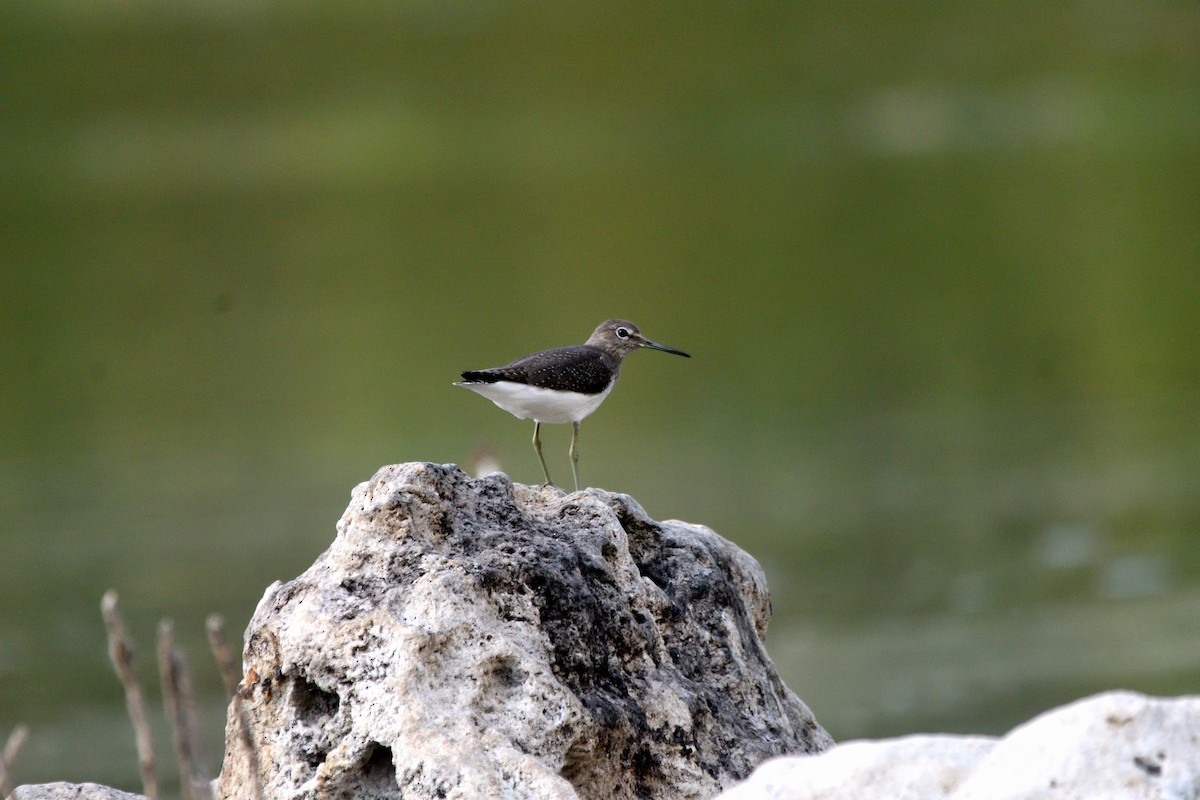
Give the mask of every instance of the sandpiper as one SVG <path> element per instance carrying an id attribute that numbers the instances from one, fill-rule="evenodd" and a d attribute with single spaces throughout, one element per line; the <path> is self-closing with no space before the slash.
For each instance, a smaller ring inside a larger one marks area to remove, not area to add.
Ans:
<path id="1" fill-rule="evenodd" d="M 558 424 L 573 423 L 573 433 L 569 452 L 571 460 L 575 489 L 579 490 L 577 442 L 581 420 L 596 410 L 613 388 L 625 356 L 637 349 L 646 347 L 690 358 L 688 353 L 651 341 L 643 336 L 636 325 L 626 320 L 613 319 L 600 324 L 584 344 L 543 350 L 520 358 L 502 367 L 462 373 L 463 381 L 454 383 L 489 398 L 501 408 L 520 418 L 535 420 L 533 444 L 541 464 L 547 485 L 553 485 L 542 454 L 539 435 L 541 423 Z"/>

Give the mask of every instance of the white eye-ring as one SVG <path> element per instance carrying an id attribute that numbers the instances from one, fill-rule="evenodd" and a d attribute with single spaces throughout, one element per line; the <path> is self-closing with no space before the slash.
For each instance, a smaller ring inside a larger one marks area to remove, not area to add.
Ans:
<path id="1" fill-rule="evenodd" d="M 624 327 L 618 327 L 615 332 L 618 337 L 622 339 L 628 339 L 630 335 L 630 331 Z"/>

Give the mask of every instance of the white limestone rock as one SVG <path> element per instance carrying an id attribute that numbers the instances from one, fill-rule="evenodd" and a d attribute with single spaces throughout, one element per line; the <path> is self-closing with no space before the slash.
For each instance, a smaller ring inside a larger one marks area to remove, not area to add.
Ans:
<path id="1" fill-rule="evenodd" d="M 250 798 L 250 781 L 258 781 L 267 799 L 298 798 L 706 798 L 733 784 L 772 755 L 823 751 L 833 743 L 805 705 L 781 682 L 762 644 L 770 611 L 765 575 L 752 557 L 707 528 L 674 521 L 654 522 L 630 497 L 594 489 L 568 495 L 554 488 L 515 486 L 500 474 L 473 480 L 452 465 L 408 464 L 386 467 L 355 490 L 332 545 L 301 577 L 269 588 L 247 629 L 243 709 L 257 748 L 256 767 L 240 745 L 232 712 L 218 794 L 224 800 Z"/>
<path id="2" fill-rule="evenodd" d="M 783 800 L 853 798 L 857 800 L 920 800 L 946 797 L 993 747 L 996 739 L 982 736 L 914 735 L 894 739 L 844 742 L 819 755 L 775 758 L 758 767 L 749 779 L 721 794 L 718 800 Z"/>
<path id="3" fill-rule="evenodd" d="M 1200 799 L 1200 696 L 1155 698 L 1123 690 L 1098 695 L 1049 711 L 1020 726 L 1003 737 L 951 797 L 955 800 L 983 800 L 987 798 L 1087 798 L 1189 800 Z"/>
<path id="4" fill-rule="evenodd" d="M 16 787 L 11 796 L 12 800 L 147 800 L 143 795 L 133 794 L 102 785 L 91 783 L 78 784 L 63 782 L 55 782 L 43 784 L 29 784 Z"/>
<path id="5" fill-rule="evenodd" d="M 846 742 L 818 755 L 772 759 L 759 767 L 749 779 L 719 796 L 719 800 L 930 800 L 1197 800 L 1200 796 L 1200 697 L 1154 698 L 1130 692 L 1116 691 L 1090 697 L 1042 714 L 1001 737 L 913 736 L 889 740 Z"/>

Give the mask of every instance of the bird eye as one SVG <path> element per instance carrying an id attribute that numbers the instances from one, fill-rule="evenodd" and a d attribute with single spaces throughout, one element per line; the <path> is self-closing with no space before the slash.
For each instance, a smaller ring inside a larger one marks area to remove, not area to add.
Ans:
<path id="1" fill-rule="evenodd" d="M 618 327 L 615 332 L 618 337 L 622 339 L 628 339 L 630 335 L 630 331 L 624 327 Z"/>

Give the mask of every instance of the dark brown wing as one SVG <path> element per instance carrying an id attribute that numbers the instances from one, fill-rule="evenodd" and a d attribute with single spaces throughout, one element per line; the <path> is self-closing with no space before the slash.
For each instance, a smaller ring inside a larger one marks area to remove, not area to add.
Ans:
<path id="1" fill-rule="evenodd" d="M 491 383 L 499 381 L 510 381 L 555 390 L 579 392 L 585 394 L 597 394 L 603 391 L 615 377 L 620 365 L 613 357 L 601 349 L 585 345 L 578 345 L 537 352 L 518 359 L 505 366 L 486 370 L 462 372 L 463 380 Z"/>

